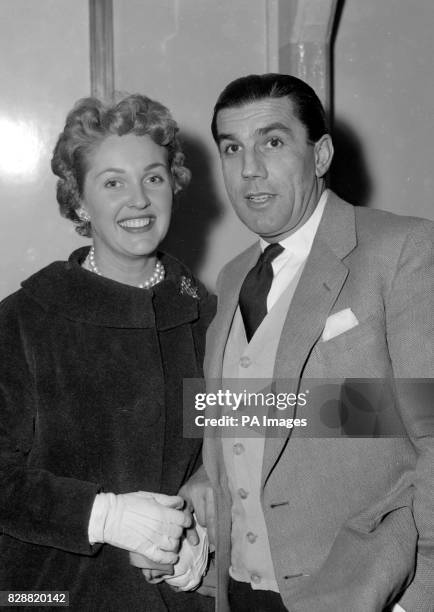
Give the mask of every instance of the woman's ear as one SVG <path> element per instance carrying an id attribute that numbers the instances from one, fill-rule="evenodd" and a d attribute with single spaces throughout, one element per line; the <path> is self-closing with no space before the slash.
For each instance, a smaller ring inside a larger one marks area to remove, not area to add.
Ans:
<path id="1" fill-rule="evenodd" d="M 81 206 L 76 210 L 77 215 L 81 221 L 88 222 L 90 222 L 90 216 L 88 212 Z"/>
<path id="2" fill-rule="evenodd" d="M 316 176 L 319 178 L 323 177 L 329 169 L 333 158 L 334 150 L 332 140 L 329 134 L 325 134 L 314 144 L 315 166 Z"/>

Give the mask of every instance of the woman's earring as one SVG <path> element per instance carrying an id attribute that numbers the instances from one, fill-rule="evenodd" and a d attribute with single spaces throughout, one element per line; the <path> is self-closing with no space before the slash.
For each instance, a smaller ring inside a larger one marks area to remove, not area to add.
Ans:
<path id="1" fill-rule="evenodd" d="M 84 222 L 90 222 L 90 216 L 88 212 L 85 209 L 81 208 L 77 210 L 77 214 L 80 220 Z"/>

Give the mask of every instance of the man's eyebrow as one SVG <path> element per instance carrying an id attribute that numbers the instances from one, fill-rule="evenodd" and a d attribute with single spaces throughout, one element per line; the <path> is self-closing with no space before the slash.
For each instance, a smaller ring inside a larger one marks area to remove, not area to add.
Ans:
<path id="1" fill-rule="evenodd" d="M 273 123 L 256 129 L 255 133 L 262 136 L 267 135 L 269 132 L 277 130 L 282 131 L 290 135 L 294 134 L 290 127 L 280 122 L 275 122 Z M 219 144 L 224 140 L 232 140 L 236 141 L 237 137 L 233 134 L 227 133 L 222 133 L 217 135 L 217 144 Z"/>
<path id="2" fill-rule="evenodd" d="M 219 144 L 224 140 L 236 140 L 236 136 L 232 134 L 226 133 L 228 134 L 223 133 L 219 133 L 218 135 L 217 133 L 217 144 Z"/>
<path id="3" fill-rule="evenodd" d="M 260 135 L 267 135 L 269 132 L 277 130 L 282 131 L 291 135 L 293 134 L 292 130 L 286 125 L 280 122 L 276 122 L 257 129 L 256 132 Z"/>

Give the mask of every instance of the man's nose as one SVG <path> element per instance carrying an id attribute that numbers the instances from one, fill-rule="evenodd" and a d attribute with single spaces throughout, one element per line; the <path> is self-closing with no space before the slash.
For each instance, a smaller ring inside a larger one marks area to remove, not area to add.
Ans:
<path id="1" fill-rule="evenodd" d="M 267 170 L 264 161 L 261 156 L 260 152 L 253 150 L 249 151 L 245 150 L 243 158 L 242 177 L 246 179 L 257 178 L 265 178 L 267 175 Z"/>

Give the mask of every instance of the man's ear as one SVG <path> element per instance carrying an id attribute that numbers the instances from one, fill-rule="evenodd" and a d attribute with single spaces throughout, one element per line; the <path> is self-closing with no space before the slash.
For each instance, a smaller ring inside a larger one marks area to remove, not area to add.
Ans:
<path id="1" fill-rule="evenodd" d="M 314 144 L 315 166 L 316 176 L 319 178 L 323 177 L 329 169 L 333 158 L 334 150 L 332 140 L 329 134 L 325 134 Z"/>

